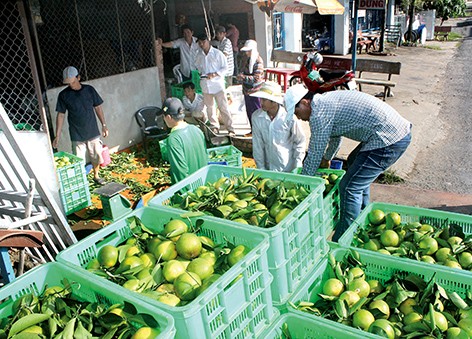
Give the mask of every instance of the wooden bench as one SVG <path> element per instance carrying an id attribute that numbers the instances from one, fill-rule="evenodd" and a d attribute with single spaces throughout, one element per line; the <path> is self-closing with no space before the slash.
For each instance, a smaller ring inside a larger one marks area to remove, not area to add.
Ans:
<path id="1" fill-rule="evenodd" d="M 355 79 L 360 91 L 362 91 L 362 84 L 384 86 L 383 100 L 385 101 L 387 96 L 390 96 L 390 91 L 392 87 L 395 87 L 396 83 L 391 80 L 393 74 L 398 75 L 400 74 L 401 64 L 400 62 L 396 62 L 374 59 L 357 59 L 356 66 L 356 71 L 358 72 L 358 76 Z M 373 73 L 388 74 L 387 79 L 363 78 L 362 76 L 365 72 L 369 73 Z"/>
<path id="2" fill-rule="evenodd" d="M 283 63 L 294 64 L 300 65 L 303 57 L 306 53 L 300 52 L 293 52 L 282 50 L 272 50 L 271 61 L 275 63 L 275 67 L 279 67 L 279 63 Z M 332 56 L 327 56 L 323 55 L 323 61 L 319 68 L 350 70 L 352 69 L 352 62 L 351 58 Z"/>
<path id="3" fill-rule="evenodd" d="M 452 27 L 450 26 L 435 26 L 434 31 L 434 35 L 436 40 L 448 40 L 448 36 L 451 31 Z"/>

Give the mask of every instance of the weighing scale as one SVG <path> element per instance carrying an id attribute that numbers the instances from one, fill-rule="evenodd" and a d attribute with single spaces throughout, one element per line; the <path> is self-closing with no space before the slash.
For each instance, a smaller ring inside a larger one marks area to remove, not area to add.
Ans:
<path id="1" fill-rule="evenodd" d="M 119 193 L 126 189 L 127 187 L 126 185 L 119 183 L 112 182 L 105 185 L 94 190 L 94 193 L 100 195 L 104 215 L 104 219 L 112 221 L 121 217 L 129 213 L 131 209 L 131 204 L 128 199 L 123 196 Z"/>

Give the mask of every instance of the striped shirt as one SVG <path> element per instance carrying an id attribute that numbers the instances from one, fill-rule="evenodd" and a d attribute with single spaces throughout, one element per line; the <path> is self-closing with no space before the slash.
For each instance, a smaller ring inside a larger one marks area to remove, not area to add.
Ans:
<path id="1" fill-rule="evenodd" d="M 233 50 L 231 42 L 228 38 L 224 37 L 221 41 L 217 41 L 217 47 L 226 57 L 228 66 L 226 76 L 232 76 L 234 71 L 234 65 Z"/>
<path id="2" fill-rule="evenodd" d="M 384 102 L 366 93 L 355 91 L 334 91 L 319 95 L 315 95 L 311 103 L 311 113 L 309 122 L 311 134 L 308 150 L 308 154 L 304 162 L 303 174 L 313 175 L 317 170 L 322 159 L 331 160 L 339 150 L 341 143 L 341 136 L 363 143 L 360 152 L 382 148 L 393 144 L 402 139 L 410 133 L 411 123 L 405 119 L 394 109 Z"/>
<path id="3" fill-rule="evenodd" d="M 260 55 L 259 55 L 253 67 L 252 73 L 249 72 L 249 63 L 250 59 L 248 57 L 246 64 L 242 70 L 243 76 L 243 80 L 242 84 L 243 94 L 248 95 L 257 92 L 261 88 L 264 81 L 264 70 L 263 61 Z"/>

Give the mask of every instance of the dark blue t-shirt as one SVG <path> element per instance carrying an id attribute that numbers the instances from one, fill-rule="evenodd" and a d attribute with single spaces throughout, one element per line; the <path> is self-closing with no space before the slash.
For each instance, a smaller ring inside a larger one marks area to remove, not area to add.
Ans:
<path id="1" fill-rule="evenodd" d="M 100 136 L 100 131 L 99 131 L 96 119 L 96 115 L 94 107 L 101 105 L 104 101 L 93 87 L 89 85 L 82 84 L 80 90 L 74 90 L 68 87 L 61 91 L 59 94 L 56 107 L 56 111 L 62 113 L 68 112 L 68 118 L 69 130 L 71 141 L 87 141 Z"/>

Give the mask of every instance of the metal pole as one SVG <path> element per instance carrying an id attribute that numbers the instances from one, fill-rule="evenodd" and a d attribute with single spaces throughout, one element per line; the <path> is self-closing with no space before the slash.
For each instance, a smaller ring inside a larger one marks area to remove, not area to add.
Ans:
<path id="1" fill-rule="evenodd" d="M 352 60 L 352 69 L 355 74 L 356 68 L 357 47 L 358 21 L 358 1 L 360 0 L 355 0 L 353 1 L 354 19 L 354 26 L 353 39 L 351 44 Z"/>

